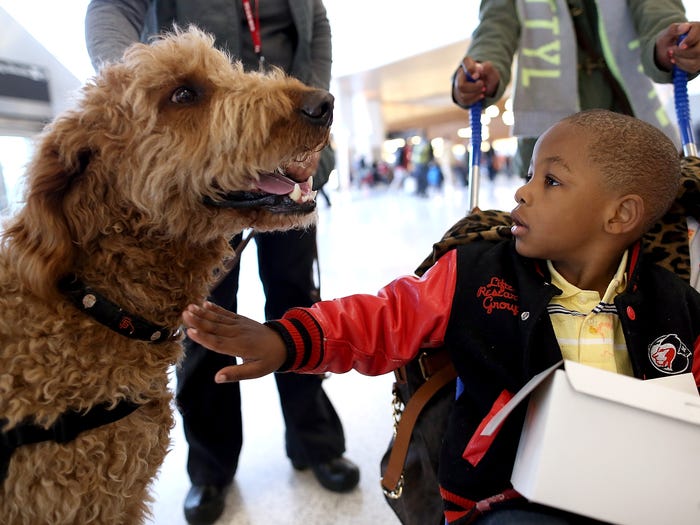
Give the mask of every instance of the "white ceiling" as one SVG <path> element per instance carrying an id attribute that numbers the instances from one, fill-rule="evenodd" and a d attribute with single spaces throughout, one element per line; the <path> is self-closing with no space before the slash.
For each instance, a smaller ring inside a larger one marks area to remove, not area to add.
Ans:
<path id="1" fill-rule="evenodd" d="M 474 0 L 435 0 L 428 2 L 417 0 L 324 0 L 332 27 L 334 60 L 333 74 L 339 76 L 369 69 L 451 43 L 469 36 L 474 26 L 478 12 L 478 2 Z M 89 0 L 0 0 L 0 6 L 21 24 L 82 81 L 93 74 L 84 43 L 84 16 Z"/>
<path id="2" fill-rule="evenodd" d="M 478 21 L 479 0 L 324 0 L 329 16 L 333 38 L 333 75 L 341 82 L 350 83 L 353 89 L 381 103 L 387 128 L 410 127 L 411 122 L 427 123 L 452 119 L 464 119 L 464 115 L 449 99 L 449 78 L 466 47 L 467 40 Z M 0 6 L 16 19 L 82 82 L 93 73 L 85 48 L 83 26 L 85 9 L 90 0 L 0 0 Z M 689 19 L 700 20 L 700 0 L 684 0 Z M 700 91 L 700 79 L 689 86 L 691 92 Z"/>
<path id="3" fill-rule="evenodd" d="M 398 1 L 378 0 L 324 0 L 330 22 L 333 38 L 334 76 L 342 76 L 371 69 L 469 38 L 478 20 L 478 0 L 402 0 Z"/>

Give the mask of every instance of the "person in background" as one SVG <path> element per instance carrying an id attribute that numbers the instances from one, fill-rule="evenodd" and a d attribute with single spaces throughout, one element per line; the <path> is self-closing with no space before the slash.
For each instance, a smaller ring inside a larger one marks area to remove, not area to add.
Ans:
<path id="1" fill-rule="evenodd" d="M 514 136 L 518 138 L 518 148 L 514 160 L 514 170 L 525 178 L 536 138 L 550 126 L 562 118 L 583 109 L 600 108 L 635 116 L 658 127 L 679 144 L 676 130 L 655 92 L 652 82 L 667 83 L 672 81 L 671 71 L 674 64 L 693 75 L 700 71 L 700 22 L 687 22 L 682 0 L 555 0 L 548 2 L 521 0 L 482 0 L 480 7 L 480 22 L 473 33 L 467 53 L 452 77 L 452 96 L 455 103 L 465 108 L 482 99 L 487 106 L 500 101 L 510 83 L 513 58 L 517 54 L 517 70 L 513 85 Z M 676 43 L 681 35 L 687 35 L 682 43 Z"/>
<path id="2" fill-rule="evenodd" d="M 428 176 L 429 164 L 434 158 L 432 146 L 430 142 L 425 138 L 421 138 L 420 142 L 414 145 L 411 152 L 411 158 L 412 174 L 416 180 L 416 189 L 415 194 L 420 197 L 428 197 Z"/>
<path id="3" fill-rule="evenodd" d="M 182 27 L 192 23 L 215 36 L 217 45 L 242 61 L 248 71 L 276 65 L 311 86 L 329 89 L 331 67 L 331 34 L 325 8 L 321 0 L 236 0 L 224 1 L 202 0 L 91 0 L 86 13 L 86 44 L 95 68 L 104 62 L 119 59 L 127 46 L 161 31 L 172 29 L 174 23 Z M 190 524 L 211 524 L 223 513 L 226 491 L 235 474 L 242 445 L 241 397 L 238 385 L 218 385 L 213 382 L 214 371 L 234 363 L 236 359 L 211 353 L 187 338 L 184 359 L 177 371 L 177 401 L 189 447 L 187 469 L 192 485 L 185 499 L 184 514 Z M 359 482 L 359 467 L 344 457 L 345 439 L 341 421 L 322 387 L 322 375 L 283 374 L 275 376 L 286 427 L 286 451 L 295 469 L 311 468 L 319 482 L 329 490 L 341 492 L 353 489 Z M 265 318 L 277 318 L 292 306 L 309 306 L 318 299 L 313 277 L 313 267 L 316 256 L 316 233 L 313 229 L 256 234 L 260 276 L 266 297 Z M 212 291 L 210 300 L 231 311 L 236 311 L 239 271 L 237 266 Z M 317 172 L 320 154 L 307 164 L 290 167 L 325 182 L 329 174 Z M 234 246 L 241 240 L 239 236 L 231 241 Z"/>
<path id="4" fill-rule="evenodd" d="M 445 346 L 464 387 L 453 404 L 443 438 L 438 475 L 446 522 L 451 525 L 488 524 L 588 525 L 601 522 L 530 502 L 513 490 L 510 479 L 527 407 L 520 404 L 501 425 L 495 436 L 481 437 L 481 429 L 501 407 L 534 376 L 565 359 L 636 378 L 652 379 L 690 371 L 700 385 L 700 293 L 678 276 L 644 257 L 641 236 L 663 216 L 676 197 L 680 183 L 680 160 L 675 144 L 655 127 L 636 118 L 604 110 L 589 110 L 566 118 L 548 129 L 536 143 L 529 180 L 515 192 L 512 238 L 495 241 L 478 240 L 449 249 L 423 275 L 398 278 L 374 295 L 353 295 L 290 310 L 280 319 L 261 324 L 208 303 L 188 306 L 182 317 L 191 338 L 214 351 L 242 357 L 243 364 L 219 370 L 215 380 L 222 382 L 254 378 L 276 371 L 343 373 L 353 368 L 366 375 L 380 375 L 407 364 L 425 348 Z M 655 364 L 658 346 L 674 358 L 662 368 Z"/>

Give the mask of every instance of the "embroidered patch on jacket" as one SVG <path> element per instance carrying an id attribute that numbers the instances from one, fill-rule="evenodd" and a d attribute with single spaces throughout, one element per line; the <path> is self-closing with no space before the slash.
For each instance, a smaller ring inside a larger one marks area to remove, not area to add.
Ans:
<path id="1" fill-rule="evenodd" d="M 482 306 L 488 315 L 492 314 L 494 310 L 503 310 L 511 312 L 513 315 L 517 315 L 519 311 L 518 306 L 518 297 L 514 292 L 514 287 L 509 284 L 504 280 L 498 277 L 492 277 L 490 281 L 487 285 L 479 287 L 477 291 L 477 298 L 483 298 Z"/>
<path id="2" fill-rule="evenodd" d="M 661 372 L 668 374 L 679 374 L 687 371 L 690 364 L 691 352 L 687 346 L 683 343 L 677 335 L 673 334 L 668 334 L 658 338 L 649 345 L 649 357 L 650 361 L 655 368 Z"/>

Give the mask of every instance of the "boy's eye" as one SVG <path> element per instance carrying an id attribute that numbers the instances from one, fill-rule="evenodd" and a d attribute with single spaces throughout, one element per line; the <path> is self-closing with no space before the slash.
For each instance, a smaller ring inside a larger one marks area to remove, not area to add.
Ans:
<path id="1" fill-rule="evenodd" d="M 544 181 L 545 185 L 550 186 L 559 186 L 560 184 L 557 180 L 552 177 L 548 175 L 547 174 Z"/>

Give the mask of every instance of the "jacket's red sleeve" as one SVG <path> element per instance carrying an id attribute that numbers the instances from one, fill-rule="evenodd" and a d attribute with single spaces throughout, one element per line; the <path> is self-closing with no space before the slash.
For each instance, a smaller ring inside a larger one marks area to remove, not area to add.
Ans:
<path id="1" fill-rule="evenodd" d="M 292 308 L 281 319 L 265 323 L 281 335 L 287 347 L 288 359 L 279 371 L 311 372 L 315 373 L 328 372 L 342 373 L 354 369 L 366 375 L 379 375 L 398 368 L 416 356 L 420 348 L 438 346 L 442 344 L 450 314 L 456 279 L 456 251 L 452 250 L 437 261 L 422 277 L 408 276 L 397 279 L 385 287 L 376 295 L 355 295 L 328 301 L 322 301 L 309 308 Z"/>

